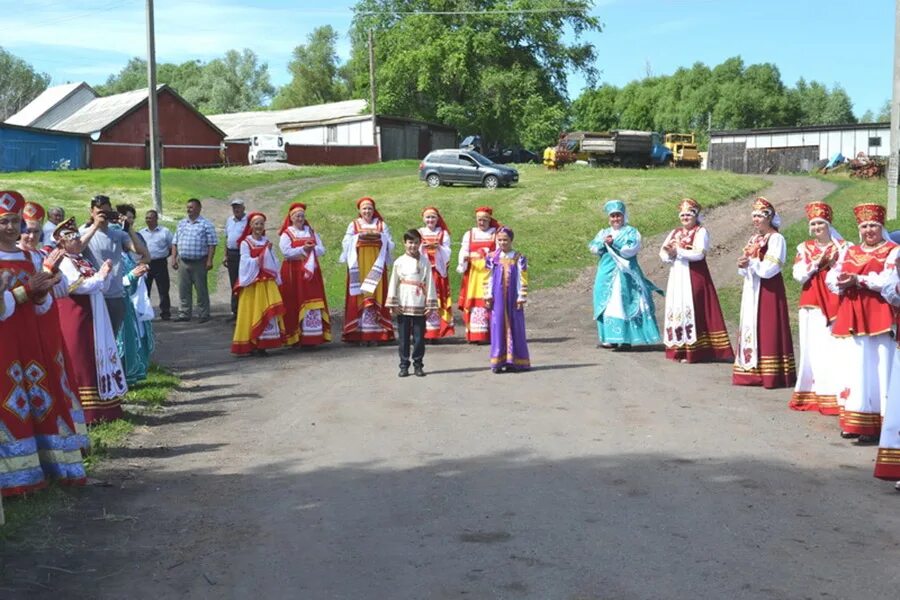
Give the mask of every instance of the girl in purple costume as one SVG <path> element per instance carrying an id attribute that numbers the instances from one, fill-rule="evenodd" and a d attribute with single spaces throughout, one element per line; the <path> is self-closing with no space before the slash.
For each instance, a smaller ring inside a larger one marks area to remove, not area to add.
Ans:
<path id="1" fill-rule="evenodd" d="M 486 282 L 484 296 L 486 308 L 490 311 L 491 366 L 493 373 L 530 370 L 530 361 L 527 345 L 524 314 L 524 307 L 527 295 L 527 258 L 511 248 L 515 233 L 507 227 L 501 227 L 496 234 L 497 249 L 487 257 L 486 266 L 490 273 Z"/>

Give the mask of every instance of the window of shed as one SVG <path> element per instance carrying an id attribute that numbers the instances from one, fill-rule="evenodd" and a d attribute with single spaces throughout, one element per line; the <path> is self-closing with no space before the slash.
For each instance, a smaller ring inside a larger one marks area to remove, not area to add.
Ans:
<path id="1" fill-rule="evenodd" d="M 327 143 L 337 143 L 337 126 L 332 125 L 327 127 Z"/>
<path id="2" fill-rule="evenodd" d="M 870 137 L 869 140 L 868 145 L 871 147 L 880 147 L 881 145 L 881 137 Z"/>

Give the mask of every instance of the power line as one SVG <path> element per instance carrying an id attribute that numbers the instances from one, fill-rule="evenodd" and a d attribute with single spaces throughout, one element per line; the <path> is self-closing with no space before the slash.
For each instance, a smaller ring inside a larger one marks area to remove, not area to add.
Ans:
<path id="1" fill-rule="evenodd" d="M 424 15 L 489 15 L 496 14 L 500 15 L 509 14 L 536 14 L 559 13 L 582 13 L 586 11 L 588 7 L 549 8 L 522 9 L 471 10 L 447 11 L 372 11 L 355 13 L 360 16 L 401 16 Z"/>

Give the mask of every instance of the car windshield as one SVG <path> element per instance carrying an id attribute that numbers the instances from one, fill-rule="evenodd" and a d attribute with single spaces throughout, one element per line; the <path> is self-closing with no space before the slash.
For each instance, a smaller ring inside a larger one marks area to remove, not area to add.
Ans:
<path id="1" fill-rule="evenodd" d="M 495 164 L 491 160 L 487 158 L 478 152 L 471 151 L 466 154 L 474 159 L 478 164 L 485 166 L 489 166 Z"/>

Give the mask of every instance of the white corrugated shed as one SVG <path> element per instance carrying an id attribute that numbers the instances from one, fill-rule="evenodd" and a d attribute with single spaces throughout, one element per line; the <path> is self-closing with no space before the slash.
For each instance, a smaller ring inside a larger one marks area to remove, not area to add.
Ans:
<path id="1" fill-rule="evenodd" d="M 770 149 L 817 146 L 819 159 L 829 159 L 839 152 L 847 158 L 854 158 L 860 152 L 873 156 L 888 156 L 890 152 L 890 123 L 873 123 L 871 124 L 859 124 L 747 130 L 721 131 L 713 131 L 710 135 L 710 151 L 714 153 L 716 144 L 746 144 L 746 149 Z"/>
<path id="2" fill-rule="evenodd" d="M 355 117 L 364 113 L 367 109 L 367 102 L 363 100 L 349 100 L 339 102 L 275 111 L 257 111 L 212 115 L 207 118 L 226 133 L 226 141 L 245 140 L 254 135 L 267 134 L 276 134 L 281 132 L 279 123 L 301 123 L 327 121 Z"/>
<path id="3" fill-rule="evenodd" d="M 148 98 L 148 89 L 144 88 L 111 96 L 96 98 L 72 115 L 52 127 L 56 130 L 88 134 L 100 131 L 110 124 L 123 116 Z M 163 87 L 163 83 L 157 86 L 157 90 Z"/>
<path id="4" fill-rule="evenodd" d="M 5 123 L 13 125 L 49 128 L 72 114 L 97 97 L 96 92 L 84 82 L 78 82 L 49 87 L 21 110 L 7 119 Z"/>
<path id="5" fill-rule="evenodd" d="M 285 130 L 283 134 L 285 141 L 290 144 L 303 145 L 335 145 L 358 146 L 370 146 L 375 144 L 370 115 L 348 119 L 331 124 L 311 125 L 296 129 Z"/>

